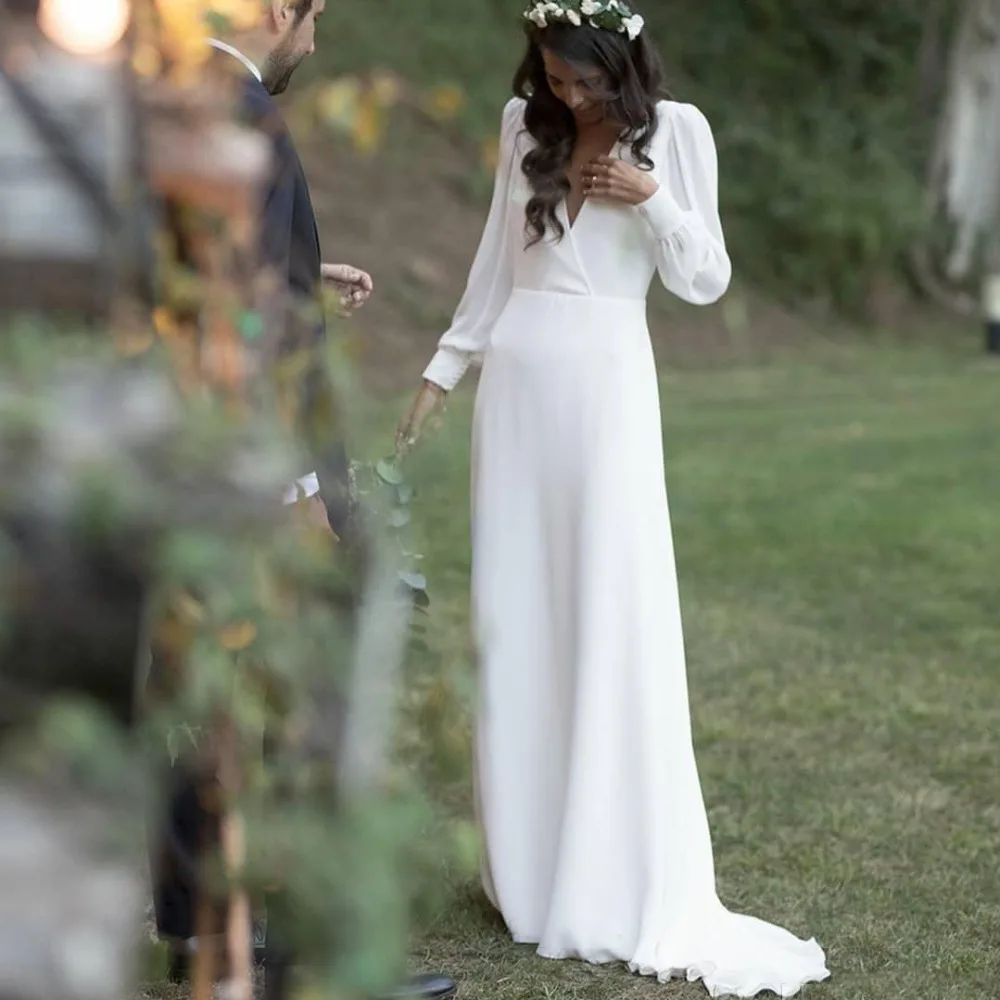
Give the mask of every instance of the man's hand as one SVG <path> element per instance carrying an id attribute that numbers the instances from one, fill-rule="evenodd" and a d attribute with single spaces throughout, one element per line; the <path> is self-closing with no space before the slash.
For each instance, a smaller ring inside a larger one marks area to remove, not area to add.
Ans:
<path id="1" fill-rule="evenodd" d="M 351 310 L 359 308 L 367 302 L 373 290 L 373 283 L 370 275 L 360 269 L 344 264 L 329 264 L 325 263 L 321 265 L 321 279 L 334 286 L 340 294 L 342 306 L 346 309 Z"/>

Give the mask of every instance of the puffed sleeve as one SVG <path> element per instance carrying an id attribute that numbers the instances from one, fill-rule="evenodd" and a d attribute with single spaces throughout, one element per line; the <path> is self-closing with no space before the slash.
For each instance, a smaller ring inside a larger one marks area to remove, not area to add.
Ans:
<path id="1" fill-rule="evenodd" d="M 660 102 L 660 128 L 666 135 L 666 145 L 659 168 L 659 190 L 638 208 L 650 227 L 656 240 L 657 269 L 665 287 L 680 298 L 697 305 L 709 304 L 718 300 L 727 289 L 731 278 L 731 263 L 726 250 L 718 208 L 718 172 L 717 153 L 710 125 L 704 115 L 694 105 Z"/>
<path id="2" fill-rule="evenodd" d="M 509 244 L 510 185 L 517 137 L 523 125 L 524 100 L 512 99 L 504 109 L 499 146 L 498 164 L 491 206 L 480 244 L 472 265 L 466 288 L 449 329 L 440 340 L 438 350 L 424 373 L 424 378 L 449 392 L 455 387 L 471 364 L 481 362 L 494 325 L 510 296 L 513 283 L 513 257 Z"/>

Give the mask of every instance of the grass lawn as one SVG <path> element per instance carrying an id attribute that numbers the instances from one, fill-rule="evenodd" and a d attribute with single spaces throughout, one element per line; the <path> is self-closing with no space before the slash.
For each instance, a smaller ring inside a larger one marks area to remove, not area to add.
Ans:
<path id="1" fill-rule="evenodd" d="M 665 376 L 663 383 L 664 435 L 686 629 L 697 754 L 714 837 L 721 897 L 729 904 L 817 937 L 827 949 L 833 979 L 805 993 L 816 1000 L 983 1000 L 999 996 L 1000 960 L 1000 369 L 962 352 L 861 348 L 765 369 Z M 472 688 L 472 659 L 467 634 L 467 438 L 469 397 L 454 400 L 443 427 L 414 462 L 421 532 L 434 602 L 427 649 L 416 656 L 412 677 L 429 722 L 444 730 L 454 753 L 437 771 L 442 803 L 468 811 L 464 771 L 469 721 L 439 692 L 456 681 L 466 695 Z M 414 963 L 455 973 L 468 1000 L 622 1000 L 649 996 L 704 997 L 700 985 L 659 986 L 614 969 L 545 962 L 510 944 L 471 883 L 459 882 L 445 911 L 415 948 Z"/>
<path id="2" fill-rule="evenodd" d="M 727 904 L 817 937 L 827 949 L 833 979 L 805 990 L 807 1000 L 995 1000 L 1000 991 L 1000 369 L 958 346 L 954 350 L 850 348 L 764 369 L 665 375 L 662 394 L 669 483 L 686 627 L 696 746 L 714 838 L 721 896 Z M 471 394 L 454 399 L 442 428 L 414 457 L 411 475 L 421 490 L 415 509 L 434 602 L 425 647 L 412 656 L 408 705 L 436 747 L 430 770 L 443 813 L 468 815 L 469 706 L 474 696 L 473 658 L 468 637 L 468 424 Z M 707 996 L 700 984 L 659 985 L 612 968 L 546 962 L 511 944 L 471 879 L 452 876 L 441 913 L 414 946 L 414 966 L 448 971 L 460 980 L 462 1000 L 690 1000 Z M 386 406 L 366 424 L 386 443 L 399 406 Z M 142 997 L 179 998 L 182 994 L 159 986 Z"/>

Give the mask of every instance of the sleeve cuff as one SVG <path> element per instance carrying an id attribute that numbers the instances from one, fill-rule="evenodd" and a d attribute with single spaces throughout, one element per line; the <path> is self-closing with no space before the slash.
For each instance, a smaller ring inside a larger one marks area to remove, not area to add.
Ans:
<path id="1" fill-rule="evenodd" d="M 287 506 L 316 495 L 320 490 L 317 473 L 313 472 L 299 480 L 284 493 L 283 504 Z"/>
<path id="2" fill-rule="evenodd" d="M 424 379 L 435 384 L 445 391 L 450 392 L 455 388 L 469 367 L 471 359 L 467 354 L 457 352 L 448 348 L 440 348 L 435 355 L 423 374 Z"/>
<path id="3" fill-rule="evenodd" d="M 661 184 L 658 190 L 649 198 L 637 206 L 637 210 L 643 216 L 658 239 L 666 239 L 682 227 L 685 221 L 687 213 L 682 209 L 666 186 Z"/>

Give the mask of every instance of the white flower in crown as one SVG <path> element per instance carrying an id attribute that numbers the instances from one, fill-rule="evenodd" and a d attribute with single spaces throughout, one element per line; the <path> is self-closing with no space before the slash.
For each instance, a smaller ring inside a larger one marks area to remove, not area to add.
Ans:
<path id="1" fill-rule="evenodd" d="M 546 13 L 544 4 L 539 3 L 526 16 L 528 20 L 532 22 L 540 28 L 545 28 L 547 25 Z"/>
<path id="2" fill-rule="evenodd" d="M 581 7 L 581 14 L 588 17 L 600 13 L 603 9 L 603 3 L 598 0 L 582 0 Z"/>
<path id="3" fill-rule="evenodd" d="M 636 39 L 641 33 L 644 27 L 645 22 L 641 15 L 635 14 L 623 20 L 622 30 L 627 32 L 630 41 Z"/>
<path id="4" fill-rule="evenodd" d="M 572 9 L 566 9 L 564 12 L 567 20 L 573 25 L 578 27 L 582 25 L 582 19 L 579 13 Z"/>

